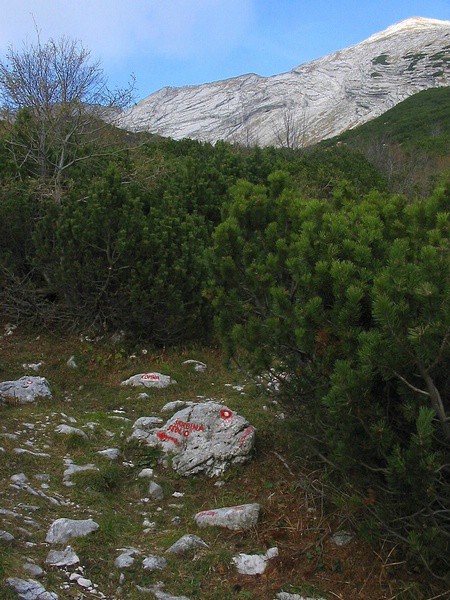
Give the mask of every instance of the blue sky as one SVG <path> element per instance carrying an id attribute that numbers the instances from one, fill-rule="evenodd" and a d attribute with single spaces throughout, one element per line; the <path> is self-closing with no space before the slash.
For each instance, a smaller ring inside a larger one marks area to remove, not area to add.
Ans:
<path id="1" fill-rule="evenodd" d="M 35 40 L 37 26 L 42 40 L 67 36 L 81 41 L 91 52 L 93 58 L 100 60 L 112 86 L 124 86 L 132 72 L 136 78 L 136 96 L 140 99 L 164 86 L 179 86 L 223 79 L 251 72 L 266 76 L 287 71 L 300 64 L 359 42 L 395 23 L 414 15 L 450 21 L 450 0 L 183 0 L 14 0 L 0 0 L 0 55 L 4 56 L 9 44 L 18 50 L 23 42 Z"/>

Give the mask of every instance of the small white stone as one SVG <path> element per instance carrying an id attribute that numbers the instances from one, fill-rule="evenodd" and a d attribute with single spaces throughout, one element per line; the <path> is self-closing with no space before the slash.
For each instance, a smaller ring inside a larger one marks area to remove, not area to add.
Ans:
<path id="1" fill-rule="evenodd" d="M 153 469 L 151 468 L 144 468 L 139 472 L 138 477 L 140 478 L 149 477 L 147 478 L 153 477 L 154 473 Z"/>
<path id="2" fill-rule="evenodd" d="M 164 493 L 162 487 L 158 484 L 156 482 L 152 481 L 149 486 L 148 492 L 147 492 L 150 497 L 151 498 L 156 501 L 161 501 L 164 497 Z"/>
<path id="3" fill-rule="evenodd" d="M 115 460 L 118 458 L 120 454 L 120 450 L 117 448 L 110 448 L 96 452 L 100 455 L 109 460 Z"/>
<path id="4" fill-rule="evenodd" d="M 23 473 L 18 473 L 20 474 L 16 474 L 10 477 L 11 481 L 12 481 L 17 484 L 24 484 L 28 482 L 28 477 Z"/>
<path id="5" fill-rule="evenodd" d="M 249 575 L 254 575 L 261 574 L 265 571 L 267 564 L 267 559 L 265 556 L 257 555 L 250 555 L 241 553 L 232 559 L 233 563 L 236 565 L 237 569 L 240 574 Z"/>
<path id="6" fill-rule="evenodd" d="M 77 364 L 74 356 L 71 356 L 66 363 L 69 368 L 74 368 L 74 369 L 78 368 L 78 366 Z"/>
<path id="7" fill-rule="evenodd" d="M 273 547 L 269 549 L 268 549 L 266 553 L 266 557 L 267 559 L 271 559 L 275 558 L 279 556 L 279 551 L 277 547 Z"/>
<path id="8" fill-rule="evenodd" d="M 81 577 L 77 580 L 77 584 L 81 587 L 87 589 L 92 587 L 92 581 L 88 579 Z"/>

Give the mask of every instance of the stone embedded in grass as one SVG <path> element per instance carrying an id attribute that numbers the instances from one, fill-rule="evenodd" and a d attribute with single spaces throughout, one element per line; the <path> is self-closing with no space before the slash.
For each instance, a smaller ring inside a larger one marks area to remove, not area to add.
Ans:
<path id="1" fill-rule="evenodd" d="M 153 477 L 154 473 L 154 470 L 151 468 L 145 468 L 141 470 L 137 476 L 139 478 L 148 478 Z"/>
<path id="2" fill-rule="evenodd" d="M 143 386 L 149 388 L 154 388 L 161 389 L 177 383 L 176 381 L 169 376 L 156 372 L 145 373 L 137 374 L 122 382 L 121 385 L 136 386 Z"/>
<path id="3" fill-rule="evenodd" d="M 199 473 L 203 473 L 209 476 L 216 476 L 222 474 L 229 465 L 242 464 L 250 459 L 254 444 L 255 430 L 245 418 L 223 405 L 213 401 L 208 401 L 191 405 L 173 415 L 162 428 L 156 428 L 145 431 L 137 428 L 137 422 L 133 425 L 134 431 L 131 437 L 145 441 L 149 446 L 158 447 L 171 457 L 174 470 L 181 475 L 186 476 Z"/>
<path id="4" fill-rule="evenodd" d="M 207 365 L 201 361 L 200 361 L 193 359 L 188 359 L 190 360 L 186 360 L 181 364 L 188 365 L 193 365 L 194 370 L 197 372 L 205 372 L 207 369 Z"/>
<path id="5" fill-rule="evenodd" d="M 189 405 L 189 406 L 193 404 L 192 402 L 184 401 L 180 400 L 176 400 L 165 404 L 161 409 L 161 412 L 165 413 L 166 412 L 174 412 L 182 409 Z"/>
<path id="6" fill-rule="evenodd" d="M 75 356 L 72 355 L 67 361 L 67 363 L 66 363 L 69 368 L 76 369 L 78 368 L 78 366 L 75 359 Z"/>
<path id="7" fill-rule="evenodd" d="M 304 596 L 300 596 L 300 594 L 290 594 L 287 592 L 278 592 L 278 594 L 276 595 L 274 600 L 325 600 L 325 598 L 320 598 L 316 597 L 312 598 Z"/>
<path id="8" fill-rule="evenodd" d="M 54 592 L 49 592 L 38 582 L 32 579 L 27 579 L 27 580 L 14 577 L 6 580 L 7 585 L 13 589 L 14 589 L 18 596 L 19 600 L 58 600 L 58 596 Z"/>
<path id="9" fill-rule="evenodd" d="M 352 533 L 348 531 L 344 530 L 340 530 L 340 531 L 335 532 L 331 538 L 330 539 L 331 542 L 338 546 L 344 546 L 348 544 L 353 538 L 354 537 Z"/>
<path id="10" fill-rule="evenodd" d="M 61 518 L 54 521 L 49 528 L 45 541 L 48 543 L 66 543 L 70 538 L 77 537 L 83 537 L 95 531 L 99 528 L 99 525 L 91 519 L 83 520 L 76 520 L 65 518 Z"/>
<path id="11" fill-rule="evenodd" d="M 167 560 L 163 557 L 152 555 L 145 558 L 142 564 L 144 570 L 150 571 L 161 570 L 167 567 Z"/>
<path id="12" fill-rule="evenodd" d="M 133 548 L 128 548 L 116 558 L 114 564 L 119 570 L 124 569 L 131 567 L 134 564 L 135 560 L 134 554 L 141 554 L 137 549 Z"/>
<path id="13" fill-rule="evenodd" d="M 236 566 L 239 573 L 246 575 L 255 575 L 262 574 L 266 568 L 269 560 L 278 556 L 278 548 L 272 548 L 267 551 L 265 555 L 250 555 L 241 553 L 232 559 L 233 562 Z"/>
<path id="14" fill-rule="evenodd" d="M 147 493 L 150 498 L 155 501 L 159 501 L 163 499 L 164 497 L 164 493 L 162 487 L 158 484 L 153 481 L 149 483 L 149 487 Z"/>
<path id="15" fill-rule="evenodd" d="M 256 575 L 261 574 L 265 571 L 267 564 L 267 557 L 260 555 L 250 555 L 242 553 L 237 556 L 232 558 L 232 560 L 240 574 L 249 575 Z"/>
<path id="16" fill-rule="evenodd" d="M 164 592 L 160 589 L 165 585 L 161 582 L 158 583 L 146 588 L 138 585 L 136 587 L 137 591 L 144 593 L 152 593 L 157 600 L 190 600 L 185 596 L 174 596 L 170 594 Z"/>
<path id="17" fill-rule="evenodd" d="M 18 513 L 7 509 L 1 508 L 0 509 L 0 515 L 7 517 L 18 518 L 19 518 L 22 516 Z"/>
<path id="18" fill-rule="evenodd" d="M 70 546 L 68 546 L 62 551 L 50 550 L 45 561 L 48 564 L 59 567 L 71 566 L 80 562 L 79 558 Z"/>
<path id="19" fill-rule="evenodd" d="M 25 370 L 32 370 L 36 372 L 38 372 L 40 368 L 44 363 L 43 361 L 40 361 L 36 363 L 23 363 L 22 366 Z"/>
<path id="20" fill-rule="evenodd" d="M 256 503 L 244 505 L 207 510 L 197 513 L 194 518 L 196 523 L 199 527 L 214 526 L 218 526 L 237 531 L 248 529 L 256 525 L 259 517 L 260 509 L 260 505 Z"/>
<path id="21" fill-rule="evenodd" d="M 70 435 L 79 436 L 86 440 L 87 441 L 89 441 L 89 438 L 85 432 L 80 429 L 64 424 L 60 424 L 55 428 L 55 432 L 58 433 L 66 435 Z"/>
<path id="22" fill-rule="evenodd" d="M 65 463 L 70 465 L 64 470 L 63 475 L 63 482 L 67 483 L 70 481 L 70 477 L 74 474 L 81 472 L 90 471 L 100 471 L 94 464 L 78 465 L 73 464 L 66 459 Z"/>
<path id="23" fill-rule="evenodd" d="M 117 448 L 109 448 L 107 449 L 98 451 L 97 454 L 107 459 L 112 461 L 117 459 L 118 458 L 120 454 L 120 450 Z"/>
<path id="24" fill-rule="evenodd" d="M 52 395 L 48 381 L 44 377 L 30 376 L 25 376 L 17 380 L 11 381 L 0 382 L 0 404 L 9 400 L 22 404 L 34 402 L 37 398 L 45 397 L 52 398 Z"/>
<path id="25" fill-rule="evenodd" d="M 276 596 L 274 600 L 325 600 L 322 598 L 316 598 L 316 599 L 309 597 L 305 597 L 298 594 L 293 594 L 285 592 L 279 592 Z"/>
<path id="26" fill-rule="evenodd" d="M 29 481 L 27 476 L 23 473 L 18 473 L 20 474 L 14 474 L 14 475 L 10 477 L 10 480 L 17 484 L 25 484 Z"/>
<path id="27" fill-rule="evenodd" d="M 152 433 L 158 425 L 164 422 L 161 418 L 155 417 L 141 417 L 135 421 L 132 427 L 133 429 L 131 436 L 127 439 L 147 442 L 149 438 L 152 438 Z"/>
<path id="28" fill-rule="evenodd" d="M 85 589 L 88 589 L 93 587 L 92 581 L 89 579 L 82 577 L 81 577 L 77 579 L 76 582 L 79 586 Z"/>
<path id="29" fill-rule="evenodd" d="M 34 452 L 27 449 L 19 448 L 15 448 L 14 447 L 13 452 L 20 455 L 21 454 L 26 454 L 31 455 L 36 457 L 49 458 L 51 457 L 51 455 L 47 453 L 39 452 Z"/>
<path id="30" fill-rule="evenodd" d="M 0 530 L 0 542 L 11 542 L 15 539 L 13 535 L 8 532 L 4 530 Z"/>
<path id="31" fill-rule="evenodd" d="M 29 575 L 33 577 L 34 578 L 39 578 L 43 577 L 44 573 L 43 569 L 34 563 L 32 562 L 26 562 L 22 567 L 23 570 Z"/>
<path id="32" fill-rule="evenodd" d="M 191 534 L 186 534 L 178 540 L 171 546 L 166 550 L 166 553 L 181 554 L 194 549 L 199 548 L 209 548 L 208 544 L 199 537 Z"/>

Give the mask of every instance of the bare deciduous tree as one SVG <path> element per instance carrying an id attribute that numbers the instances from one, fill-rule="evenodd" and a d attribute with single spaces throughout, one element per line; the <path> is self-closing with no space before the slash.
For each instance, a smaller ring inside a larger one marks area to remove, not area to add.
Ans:
<path id="1" fill-rule="evenodd" d="M 114 120 L 115 115 L 130 102 L 133 89 L 133 81 L 127 89 L 112 91 L 108 88 L 105 75 L 98 61 L 92 61 L 90 53 L 81 43 L 64 37 L 56 41 L 51 39 L 43 45 L 38 36 L 35 44 L 25 45 L 19 52 L 10 46 L 4 61 L 0 61 L 0 98 L 4 116 L 9 123 L 7 143 L 19 172 L 25 167 L 27 172 L 46 181 L 51 181 L 57 199 L 66 170 L 77 162 L 88 159 L 101 150 L 103 134 Z"/>
<path id="2" fill-rule="evenodd" d="M 277 123 L 274 127 L 274 132 L 277 145 L 284 148 L 293 149 L 299 149 L 303 148 L 307 145 L 308 133 L 307 104 L 305 101 L 300 118 L 297 117 L 293 105 L 285 105 L 282 115 L 281 123 Z"/>

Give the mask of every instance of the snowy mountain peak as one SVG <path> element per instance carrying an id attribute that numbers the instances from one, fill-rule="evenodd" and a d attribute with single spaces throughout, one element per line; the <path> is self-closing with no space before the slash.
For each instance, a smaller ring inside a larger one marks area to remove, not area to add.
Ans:
<path id="1" fill-rule="evenodd" d="M 446 28 L 450 27 L 450 21 L 446 21 L 421 17 L 411 17 L 391 26 L 386 29 L 371 36 L 363 43 L 373 42 L 399 33 L 430 29 L 434 29 L 439 27 Z"/>
<path id="2" fill-rule="evenodd" d="M 244 145 L 301 147 L 313 144 L 373 119 L 417 92 L 434 87 L 450 86 L 450 22 L 415 17 L 396 24 L 356 45 L 301 65 L 286 73 L 269 77 L 251 74 L 206 84 L 162 89 L 144 99 L 121 116 L 119 126 L 131 131 L 146 131 L 177 139 L 188 138 L 212 142 L 223 140 Z"/>

